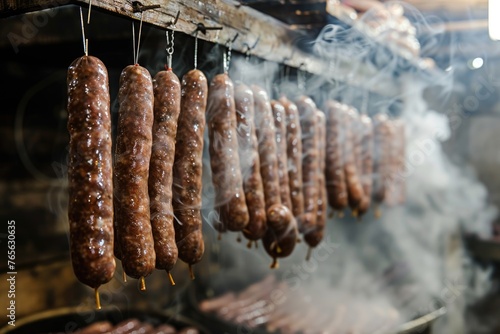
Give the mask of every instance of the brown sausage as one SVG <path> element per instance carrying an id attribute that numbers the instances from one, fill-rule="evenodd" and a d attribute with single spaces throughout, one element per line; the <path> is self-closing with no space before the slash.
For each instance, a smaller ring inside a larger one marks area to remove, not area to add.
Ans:
<path id="1" fill-rule="evenodd" d="M 110 281 L 113 276 L 116 265 L 113 255 L 113 198 L 110 100 L 108 84 L 108 75 L 105 65 L 97 58 L 90 56 L 84 56 L 77 59 L 69 66 L 67 76 L 68 98 L 67 104 L 68 114 L 68 130 L 70 135 L 69 152 L 68 185 L 69 192 L 68 215 L 70 230 L 70 244 L 73 269 L 77 278 L 83 283 L 94 288 Z"/>
<path id="2" fill-rule="evenodd" d="M 127 275 L 136 278 L 146 277 L 154 270 L 156 258 L 150 220 L 150 204 L 148 192 L 148 181 L 152 142 L 153 110 L 154 97 L 152 80 L 148 70 L 138 65 L 129 65 L 122 71 L 120 79 L 120 86 L 118 95 L 119 109 L 115 157 L 115 190 L 114 203 L 117 208 L 116 222 L 118 233 L 118 239 L 121 250 L 123 268 Z"/>
<path id="3" fill-rule="evenodd" d="M 78 334 L 91 334 L 108 333 L 113 329 L 113 325 L 108 321 L 100 321 L 87 326 L 86 327 L 75 332 L 73 333 Z"/>
<path id="4" fill-rule="evenodd" d="M 371 200 L 373 177 L 373 130 L 371 118 L 366 115 L 361 115 L 360 119 L 361 125 L 361 149 L 362 147 L 361 156 L 362 163 L 361 166 L 361 179 L 364 195 L 363 199 L 358 207 L 358 214 L 362 215 L 367 212 L 371 204 Z"/>
<path id="5" fill-rule="evenodd" d="M 281 204 L 271 206 L 267 211 L 268 223 L 269 228 L 263 238 L 263 244 L 266 251 L 275 261 L 271 264 L 271 268 L 274 268 L 278 266 L 276 259 L 288 256 L 291 254 L 295 247 L 298 236 L 297 224 L 289 208 Z"/>
<path id="6" fill-rule="evenodd" d="M 318 149 L 319 166 L 318 173 L 318 182 L 317 187 L 319 192 L 318 201 L 318 206 L 316 220 L 316 224 L 313 230 L 307 232 L 304 236 L 305 242 L 311 247 L 315 247 L 320 243 L 323 238 L 327 217 L 327 200 L 325 180 L 325 157 L 326 153 L 325 149 L 326 139 L 326 121 L 324 113 L 318 110 L 317 113 L 317 123 Z"/>
<path id="7" fill-rule="evenodd" d="M 281 203 L 292 210 L 292 206 L 289 185 L 287 157 L 287 139 L 285 110 L 282 104 L 276 100 L 272 100 L 271 105 L 274 119 L 275 129 L 275 136 L 278 160 L 278 171 Z"/>
<path id="8" fill-rule="evenodd" d="M 273 257 L 274 261 L 271 267 L 277 267 L 277 258 L 289 255 L 295 246 L 297 238 L 297 231 L 296 222 L 290 210 L 281 203 L 276 143 L 275 138 L 275 127 L 270 103 L 266 92 L 261 88 L 257 86 L 251 86 L 254 94 L 255 110 L 255 123 L 259 145 L 259 155 L 261 166 L 261 175 L 264 186 L 264 190 L 266 206 L 266 212 L 268 229 L 263 239 L 264 246 L 269 255 Z"/>
<path id="9" fill-rule="evenodd" d="M 128 333 L 132 331 L 140 326 L 140 321 L 136 319 L 126 319 L 128 320 L 124 320 L 116 325 L 110 333 L 113 334 L 124 334 Z"/>
<path id="10" fill-rule="evenodd" d="M 345 115 L 342 111 L 342 105 L 336 101 L 327 101 L 325 105 L 325 109 L 327 117 L 326 143 L 325 162 L 326 167 L 325 172 L 325 180 L 327 189 L 329 205 L 335 210 L 341 211 L 348 206 L 348 197 L 345 178 L 343 152 L 345 136 L 344 125 L 344 119 Z"/>
<path id="11" fill-rule="evenodd" d="M 342 109 L 345 114 L 345 123 L 344 128 L 346 134 L 344 144 L 344 169 L 346 180 L 348 195 L 348 202 L 355 215 L 357 215 L 357 209 L 363 198 L 364 194 L 359 175 L 357 163 L 357 158 L 359 154 L 359 144 L 356 140 L 353 130 L 355 129 L 355 125 L 358 120 L 358 116 L 357 112 L 354 108 L 344 105 Z"/>
<path id="12" fill-rule="evenodd" d="M 261 175 L 263 183 L 266 206 L 266 211 L 273 205 L 281 203 L 278 169 L 277 150 L 275 139 L 275 127 L 268 95 L 262 88 L 255 85 L 251 87 L 254 94 L 255 112 L 255 125 L 258 142 Z"/>
<path id="13" fill-rule="evenodd" d="M 170 272 L 177 261 L 178 251 L 175 241 L 175 236 L 172 200 L 172 170 L 175 154 L 175 141 L 177 130 L 177 123 L 180 111 L 181 88 L 179 78 L 169 69 L 157 73 L 153 81 L 154 95 L 154 110 L 153 141 L 148 182 L 149 188 L 151 222 L 156 258 L 156 268 Z"/>
<path id="14" fill-rule="evenodd" d="M 287 153 L 288 160 L 287 163 L 290 195 L 292 206 L 292 213 L 298 220 L 304 214 L 304 201 L 302 175 L 302 134 L 300 124 L 299 113 L 296 105 L 285 97 L 281 97 L 279 101 L 285 107 Z"/>
<path id="15" fill-rule="evenodd" d="M 193 327 L 188 327 L 186 328 L 185 328 L 179 331 L 178 334 L 199 334 L 199 330 Z"/>
<path id="16" fill-rule="evenodd" d="M 181 111 L 179 116 L 175 150 L 175 158 L 173 172 L 173 206 L 176 219 L 175 228 L 175 237 L 179 253 L 178 257 L 183 261 L 191 265 L 200 261 L 204 252 L 204 244 L 202 230 L 201 206 L 202 202 L 202 174 L 203 164 L 202 160 L 203 148 L 203 139 L 208 86 L 206 77 L 201 71 L 194 69 L 183 75 L 182 84 Z"/>
<path id="17" fill-rule="evenodd" d="M 258 150 L 258 142 L 254 122 L 254 101 L 252 89 L 242 84 L 237 84 L 235 88 L 235 103 L 237 119 L 240 164 L 243 181 L 243 186 L 247 206 L 249 214 L 249 223 L 243 231 L 244 236 L 248 239 L 252 241 L 258 240 L 262 238 L 267 229 L 264 192 L 261 174 L 260 173 L 260 162 Z"/>
<path id="18" fill-rule="evenodd" d="M 219 219 L 221 224 L 230 231 L 242 231 L 249 222 L 249 215 L 246 203 L 243 188 L 238 151 L 238 144 L 237 125 L 234 96 L 234 89 L 233 84 L 227 74 L 219 74 L 214 77 L 210 84 L 208 96 L 206 118 L 208 128 L 210 161 L 212 172 L 212 181 L 215 192 L 215 210 L 219 212 Z"/>
<path id="19" fill-rule="evenodd" d="M 316 219 L 319 193 L 317 188 L 318 182 L 318 172 L 319 168 L 318 151 L 318 140 L 316 131 L 317 127 L 316 105 L 309 97 L 303 96 L 297 100 L 296 104 L 299 112 L 302 135 L 302 147 L 303 157 L 302 162 L 303 188 L 304 200 L 305 204 L 304 209 L 304 214 L 299 221 L 299 230 L 303 233 L 313 229 L 316 223 Z"/>

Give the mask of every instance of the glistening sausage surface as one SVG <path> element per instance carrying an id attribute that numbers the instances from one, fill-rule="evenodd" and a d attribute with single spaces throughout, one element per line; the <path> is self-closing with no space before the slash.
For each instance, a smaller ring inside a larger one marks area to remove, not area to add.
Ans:
<path id="1" fill-rule="evenodd" d="M 364 195 L 363 190 L 359 176 L 358 165 L 357 167 L 360 154 L 359 149 L 359 143 L 356 139 L 356 136 L 353 132 L 358 121 L 359 117 L 356 110 L 354 108 L 344 105 L 342 109 L 345 114 L 345 123 L 344 128 L 346 134 L 344 144 L 344 169 L 346 180 L 348 196 L 348 202 L 353 212 L 357 212 L 357 209 L 362 200 Z"/>
<path id="2" fill-rule="evenodd" d="M 201 71 L 194 69 L 183 75 L 182 84 L 181 111 L 179 116 L 175 150 L 175 158 L 173 172 L 173 205 L 176 221 L 174 225 L 176 242 L 181 260 L 191 265 L 200 261 L 204 252 L 204 244 L 202 230 L 201 206 L 202 202 L 202 171 L 203 137 L 205 125 L 205 116 L 208 86 L 206 77 Z"/>
<path id="3" fill-rule="evenodd" d="M 266 206 L 266 212 L 268 229 L 263 239 L 263 243 L 266 250 L 274 259 L 272 267 L 277 267 L 276 258 L 289 255 L 294 248 L 297 238 L 297 230 L 295 220 L 291 212 L 286 206 L 281 203 L 278 169 L 277 152 L 275 137 L 275 127 L 270 103 L 266 92 L 261 88 L 257 86 L 251 86 L 254 93 L 255 107 L 255 121 L 259 146 L 259 155 L 261 166 L 261 174 L 264 185 L 264 190 Z"/>
<path id="4" fill-rule="evenodd" d="M 285 107 L 286 130 L 287 152 L 287 162 L 289 185 L 291 204 L 292 202 L 292 213 L 299 221 L 304 212 L 304 201 L 302 175 L 302 133 L 300 125 L 299 113 L 296 105 L 285 97 L 281 97 L 279 101 Z"/>
<path id="5" fill-rule="evenodd" d="M 304 214 L 299 221 L 299 229 L 302 233 L 315 228 L 319 193 L 317 188 L 318 182 L 318 175 L 319 165 L 318 152 L 317 121 L 316 106 L 312 99 L 303 95 L 296 102 L 300 117 L 300 121 L 302 133 L 302 150 L 303 154 L 302 159 L 302 173 L 304 201 Z"/>
<path id="6" fill-rule="evenodd" d="M 305 233 L 304 238 L 305 242 L 311 247 L 315 247 L 320 243 L 323 238 L 327 217 L 327 199 L 325 181 L 325 158 L 326 152 L 325 148 L 326 140 L 326 121 L 324 113 L 318 110 L 316 113 L 317 115 L 317 128 L 316 132 L 318 137 L 318 155 L 319 161 L 318 178 L 318 182 L 317 186 L 319 194 L 318 199 L 318 206 L 316 218 L 316 225 L 312 230 Z"/>
<path id="7" fill-rule="evenodd" d="M 115 157 L 115 190 L 114 203 L 117 208 L 115 217 L 122 258 L 122 265 L 127 275 L 136 278 L 146 277 L 154 270 L 156 261 L 150 218 L 150 204 L 148 192 L 148 181 L 152 142 L 153 110 L 154 97 L 152 80 L 148 70 L 138 65 L 129 65 L 121 73 L 118 97 L 119 107 Z"/>
<path id="8" fill-rule="evenodd" d="M 275 127 L 276 151 L 278 159 L 278 172 L 281 203 L 292 210 L 292 205 L 290 193 L 288 172 L 287 155 L 287 132 L 285 110 L 282 104 L 276 100 L 272 100 L 271 103 Z"/>
<path id="9" fill-rule="evenodd" d="M 249 87 L 242 84 L 236 84 L 235 91 L 235 106 L 236 108 L 240 163 L 246 202 L 249 214 L 249 223 L 243 231 L 244 236 L 250 240 L 258 240 L 262 238 L 267 228 L 264 192 L 262 178 L 260 172 L 260 162 L 258 150 L 258 142 L 254 122 L 254 99 L 252 90 Z"/>
<path id="10" fill-rule="evenodd" d="M 325 105 L 325 110 L 327 117 L 326 143 L 325 162 L 326 166 L 325 171 L 326 184 L 328 196 L 328 202 L 333 209 L 340 211 L 348 206 L 348 198 L 344 168 L 344 157 L 343 153 L 345 137 L 344 120 L 345 115 L 342 111 L 342 105 L 336 101 L 327 101 Z"/>
<path id="11" fill-rule="evenodd" d="M 69 150 L 68 183 L 69 192 L 68 215 L 70 227 L 70 244 L 73 269 L 77 278 L 83 283 L 91 287 L 96 288 L 112 279 L 116 266 L 113 254 L 113 196 L 110 100 L 108 84 L 108 75 L 105 65 L 98 59 L 91 56 L 84 56 L 77 59 L 69 66 L 67 75 L 68 97 L 68 130 L 70 135 Z"/>
<path id="12" fill-rule="evenodd" d="M 243 188 L 238 151 L 238 144 L 237 125 L 234 96 L 234 86 L 227 74 L 219 74 L 214 77 L 209 88 L 206 118 L 208 128 L 210 161 L 212 172 L 212 181 L 215 192 L 215 208 L 219 213 L 219 219 L 221 224 L 230 231 L 242 231 L 249 222 L 249 215 L 245 199 Z"/>
<path id="13" fill-rule="evenodd" d="M 153 81 L 154 95 L 154 108 L 153 141 L 148 184 L 150 203 L 150 208 L 152 231 L 154 239 L 154 247 L 156 255 L 156 268 L 170 272 L 177 261 L 178 251 L 175 239 L 174 219 L 172 203 L 172 171 L 175 154 L 175 141 L 177 130 L 177 123 L 180 111 L 181 90 L 179 78 L 169 69 L 157 73 Z"/>

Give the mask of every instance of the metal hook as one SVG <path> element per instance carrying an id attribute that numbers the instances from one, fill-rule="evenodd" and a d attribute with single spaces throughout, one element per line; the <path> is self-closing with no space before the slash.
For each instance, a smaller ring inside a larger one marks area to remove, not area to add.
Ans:
<path id="1" fill-rule="evenodd" d="M 207 31 L 212 30 L 221 30 L 224 28 L 222 27 L 207 27 L 202 23 L 197 23 L 196 26 L 195 32 L 201 32 L 202 34 L 206 34 Z"/>
<path id="2" fill-rule="evenodd" d="M 177 23 L 180 16 L 180 11 L 179 9 L 174 19 L 171 20 L 169 24 L 168 22 L 168 26 L 173 27 L 175 27 L 176 23 Z"/>
<path id="3" fill-rule="evenodd" d="M 239 33 L 237 32 L 231 41 L 231 39 L 228 39 L 226 45 L 229 46 L 234 43 L 239 36 Z"/>
<path id="4" fill-rule="evenodd" d="M 147 10 L 156 9 L 162 7 L 159 5 L 150 5 L 146 6 L 144 5 L 139 1 L 132 1 L 132 8 L 134 13 L 141 12 L 141 13 Z"/>

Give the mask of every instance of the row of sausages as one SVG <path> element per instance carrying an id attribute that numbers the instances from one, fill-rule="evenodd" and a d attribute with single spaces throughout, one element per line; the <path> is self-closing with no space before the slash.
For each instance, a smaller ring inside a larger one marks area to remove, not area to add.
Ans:
<path id="1" fill-rule="evenodd" d="M 187 72 L 180 81 L 171 69 L 161 71 L 152 78 L 148 70 L 136 64 L 128 66 L 122 71 L 118 96 L 119 110 L 113 165 L 109 88 L 106 68 L 100 60 L 91 56 L 84 56 L 75 60 L 68 69 L 68 128 L 70 135 L 68 176 L 69 184 L 69 213 L 71 252 L 74 271 L 79 280 L 96 289 L 111 279 L 116 267 L 114 256 L 121 260 L 126 275 L 140 279 L 145 290 L 144 279 L 156 268 L 170 272 L 179 257 L 190 266 L 200 261 L 204 251 L 201 210 L 204 131 L 207 126 L 212 181 L 214 188 L 214 225 L 220 232 L 240 230 L 251 243 L 261 239 L 276 268 L 278 258 L 289 256 L 301 234 L 309 247 L 316 247 L 322 239 L 327 218 L 327 203 L 338 212 L 349 206 L 357 216 L 364 214 L 370 206 L 372 196 L 378 203 L 385 201 L 400 202 L 404 194 L 403 183 L 389 182 L 404 165 L 404 125 L 399 121 L 393 121 L 382 115 L 371 118 L 361 115 L 353 108 L 334 101 L 328 101 L 321 112 L 311 98 L 302 96 L 292 101 L 284 97 L 271 101 L 266 91 L 257 85 L 234 84 L 227 74 L 216 75 L 208 86 L 206 76 L 197 69 Z"/>
<path id="2" fill-rule="evenodd" d="M 147 69 L 136 64 L 128 66 L 121 73 L 118 97 L 119 111 L 113 164 L 109 87 L 106 66 L 98 59 L 91 56 L 84 56 L 75 60 L 68 69 L 68 128 L 70 135 L 68 177 L 70 238 L 72 262 L 75 274 L 80 281 L 96 289 L 96 303 L 98 299 L 97 288 L 112 279 L 116 265 L 114 256 L 121 260 L 125 274 L 141 280 L 141 288 L 145 289 L 144 279 L 156 268 L 167 271 L 172 282 L 170 271 L 179 258 L 191 266 L 201 260 L 204 249 L 202 233 L 201 204 L 203 138 L 208 85 L 204 74 L 198 70 L 189 71 L 180 81 L 171 69 L 160 71 L 153 79 Z"/>
<path id="3" fill-rule="evenodd" d="M 360 115 L 355 108 L 333 101 L 327 101 L 322 112 L 310 97 L 302 96 L 293 101 L 283 96 L 277 100 L 270 100 L 265 90 L 255 85 L 249 87 L 241 83 L 234 84 L 225 73 L 215 77 L 210 85 L 207 110 L 207 120 L 212 176 L 215 192 L 215 212 L 213 224 L 220 231 L 242 231 L 250 243 L 262 239 L 266 251 L 273 259 L 272 267 L 277 267 L 277 258 L 288 256 L 293 251 L 300 232 L 311 250 L 322 241 L 327 215 L 328 204 L 335 210 L 341 212 L 348 207 L 359 217 L 367 212 L 372 203 L 372 192 L 376 203 L 398 204 L 404 201 L 404 185 L 399 176 L 404 169 L 404 158 L 405 136 L 403 123 L 399 120 L 391 120 L 385 115 L 376 115 L 373 119 L 366 115 Z"/>
<path id="4" fill-rule="evenodd" d="M 155 326 L 147 322 L 141 321 L 132 317 L 131 319 L 124 320 L 116 324 L 113 324 L 108 321 L 99 321 L 84 327 L 74 332 L 76 334 L 200 334 L 199 330 L 193 327 L 187 327 L 181 330 L 178 330 L 173 326 L 166 324 Z M 54 334 L 60 334 L 59 332 Z"/>
<path id="5" fill-rule="evenodd" d="M 240 291 L 229 291 L 214 297 L 200 301 L 198 305 L 200 311 L 206 314 L 210 314 L 225 322 L 237 325 L 241 328 L 245 328 L 247 332 L 260 332 L 264 329 L 269 333 L 291 334 L 364 333 L 394 332 L 401 319 L 397 311 L 390 307 L 385 307 L 374 301 L 357 301 L 350 296 L 346 297 L 343 292 L 331 290 L 326 307 L 324 299 L 314 293 L 306 293 L 304 289 L 295 289 L 288 285 L 286 281 L 280 281 L 273 276 L 269 276 L 252 284 Z"/>

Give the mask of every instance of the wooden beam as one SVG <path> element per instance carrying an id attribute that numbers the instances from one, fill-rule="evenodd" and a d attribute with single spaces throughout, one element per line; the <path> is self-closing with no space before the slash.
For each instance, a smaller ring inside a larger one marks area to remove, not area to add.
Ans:
<path id="1" fill-rule="evenodd" d="M 344 82 L 354 86 L 360 86 L 380 94 L 392 96 L 399 94 L 400 90 L 396 79 L 384 85 L 375 85 L 365 86 L 369 79 L 377 75 L 377 71 L 375 67 L 357 63 L 350 59 L 339 59 L 335 61 L 337 66 L 333 72 L 327 62 L 317 56 L 305 52 L 296 46 L 296 42 L 307 37 L 305 32 L 292 29 L 287 25 L 278 20 L 232 0 L 209 0 L 205 1 L 191 0 L 142 0 L 144 6 L 159 4 L 160 8 L 143 12 L 143 21 L 161 28 L 172 28 L 177 31 L 192 35 L 195 31 L 197 23 L 203 23 L 206 27 L 223 26 L 223 31 L 209 31 L 205 34 L 198 33 L 198 38 L 214 43 L 225 44 L 238 34 L 238 38 L 232 43 L 232 48 L 243 53 L 247 51 L 248 45 L 252 45 L 259 40 L 255 48 L 251 50 L 251 54 L 266 60 L 285 64 L 292 67 L 299 68 L 311 73 Z M 78 0 L 1 0 L 0 5 L 0 18 L 13 15 L 71 4 L 88 7 L 88 1 Z M 132 1 L 124 0 L 92 0 L 93 10 L 100 9 L 124 17 L 139 20 L 142 14 L 133 12 Z M 180 16 L 175 28 L 170 24 L 179 10 Z M 356 75 L 352 75 L 353 69 L 356 69 Z"/>

